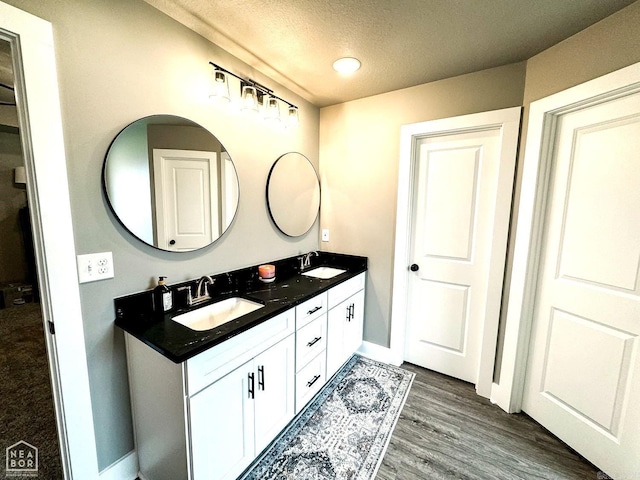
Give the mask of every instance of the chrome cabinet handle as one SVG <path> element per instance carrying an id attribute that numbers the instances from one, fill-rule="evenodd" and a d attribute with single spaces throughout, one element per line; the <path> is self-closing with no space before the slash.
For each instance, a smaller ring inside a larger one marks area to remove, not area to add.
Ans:
<path id="1" fill-rule="evenodd" d="M 317 343 L 317 342 L 321 340 L 322 337 L 315 337 L 314 339 L 307 343 L 307 346 L 310 347 Z"/>

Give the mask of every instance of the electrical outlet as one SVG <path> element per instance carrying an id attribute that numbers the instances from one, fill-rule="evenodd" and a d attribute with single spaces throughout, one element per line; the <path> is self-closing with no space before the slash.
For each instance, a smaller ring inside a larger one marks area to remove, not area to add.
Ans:
<path id="1" fill-rule="evenodd" d="M 106 279 L 113 278 L 114 274 L 113 259 L 112 252 L 101 252 L 103 253 L 86 254 L 77 256 L 77 263 L 79 279 L 79 283 L 86 283 Z"/>
<path id="2" fill-rule="evenodd" d="M 322 229 L 322 241 L 325 242 L 329 242 L 330 235 L 329 233 L 329 229 Z"/>

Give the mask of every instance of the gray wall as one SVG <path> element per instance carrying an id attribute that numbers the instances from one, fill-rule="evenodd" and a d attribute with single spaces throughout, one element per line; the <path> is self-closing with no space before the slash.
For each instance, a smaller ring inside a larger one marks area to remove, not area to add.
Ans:
<path id="1" fill-rule="evenodd" d="M 321 209 L 322 227 L 331 229 L 331 242 L 320 244 L 328 250 L 369 256 L 365 328 L 365 340 L 384 346 L 389 346 L 396 206 L 400 125 L 520 105 L 524 105 L 522 142 L 526 136 L 528 106 L 532 101 L 640 61 L 640 0 L 628 7 L 549 49 L 524 62 L 474 73 L 324 108 L 320 111 L 320 159 L 323 200 Z M 519 159 L 514 207 L 517 212 L 522 159 Z M 509 248 L 506 283 L 510 280 L 513 244 Z M 498 351 L 498 367 L 502 348 L 502 329 Z M 510 239 L 515 237 L 515 218 Z M 504 293 L 508 299 L 508 287 Z"/>
<path id="2" fill-rule="evenodd" d="M 558 44 L 527 60 L 526 78 L 523 104 L 524 108 L 520 155 L 517 174 L 509 249 L 505 280 L 507 287 L 510 281 L 513 262 L 513 252 L 523 165 L 529 109 L 531 102 L 620 69 L 640 61 L 640 0 Z M 495 380 L 499 383 L 507 310 L 503 308 L 498 343 Z M 503 307 L 508 301 L 509 289 L 505 288 Z"/>
<path id="3" fill-rule="evenodd" d="M 365 340 L 384 346 L 389 346 L 398 169 L 400 125 L 522 105 L 525 77 L 525 63 L 518 63 L 392 92 L 321 109 L 320 136 L 320 168 L 323 196 L 321 209 L 322 227 L 331 229 L 330 243 L 322 243 L 322 247 L 334 251 L 364 255 L 369 257 L 369 266 L 366 301 Z"/>
<path id="4" fill-rule="evenodd" d="M 56 52 L 76 249 L 78 254 L 112 250 L 114 257 L 115 279 L 80 285 L 99 467 L 103 469 L 133 449 L 133 440 L 123 335 L 114 325 L 113 297 L 149 288 L 157 275 L 167 275 L 170 283 L 286 257 L 318 248 L 318 225 L 303 237 L 293 240 L 280 234 L 270 222 L 265 203 L 265 184 L 271 164 L 283 153 L 297 150 L 305 155 L 318 167 L 319 110 L 261 75 L 235 58 L 140 0 L 72 0 L 37 2 L 26 0 L 7 0 L 10 4 L 52 22 Z M 131 237 L 112 216 L 101 193 L 101 166 L 110 142 L 121 129 L 138 118 L 157 113 L 172 114 L 189 118 L 215 134 L 227 149 L 237 167 L 240 185 L 239 213 L 228 232 L 215 244 L 200 251 L 178 254 L 158 251 Z M 233 110 L 231 105 L 208 103 L 208 83 L 211 76 L 210 60 L 241 75 L 250 76 L 300 107 L 300 129 L 280 130 Z"/>
<path id="5" fill-rule="evenodd" d="M 264 198 L 265 181 L 272 162 L 286 151 L 301 151 L 317 168 L 319 155 L 323 187 L 322 226 L 331 229 L 331 242 L 321 244 L 325 249 L 369 256 L 371 267 L 368 286 L 365 340 L 388 346 L 400 125 L 518 105 L 640 60 L 639 2 L 525 63 L 506 66 L 330 107 L 319 110 L 296 97 L 209 42 L 139 0 L 73 0 L 41 2 L 30 0 L 3 0 L 53 23 L 60 85 L 76 247 L 78 254 L 103 251 L 114 252 L 116 279 L 81 286 L 81 293 L 99 462 L 101 470 L 133 448 L 123 337 L 113 326 L 112 298 L 116 296 L 152 287 L 154 277 L 163 273 L 171 283 L 292 255 L 318 247 L 318 225 L 300 239 L 285 238 L 270 224 Z M 177 255 L 157 251 L 130 237 L 112 216 L 100 192 L 100 168 L 109 143 L 121 129 L 135 119 L 157 113 L 166 113 L 188 117 L 213 132 L 227 148 L 237 167 L 240 181 L 240 209 L 235 223 L 216 244 L 201 251 Z M 297 132 L 281 132 L 225 107 L 206 103 L 210 60 L 240 74 L 249 75 L 300 106 L 301 126 Z"/>

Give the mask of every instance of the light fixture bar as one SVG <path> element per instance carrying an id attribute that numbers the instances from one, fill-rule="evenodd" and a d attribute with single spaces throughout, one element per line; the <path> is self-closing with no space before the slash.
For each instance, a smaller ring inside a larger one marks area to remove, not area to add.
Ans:
<path id="1" fill-rule="evenodd" d="M 216 69 L 226 73 L 236 78 L 241 81 L 241 87 L 245 85 L 252 86 L 258 91 L 260 95 L 268 95 L 281 101 L 289 106 L 297 109 L 298 107 L 290 102 L 278 96 L 274 95 L 273 90 L 270 89 L 250 78 L 244 78 L 212 62 L 208 62 Z"/>

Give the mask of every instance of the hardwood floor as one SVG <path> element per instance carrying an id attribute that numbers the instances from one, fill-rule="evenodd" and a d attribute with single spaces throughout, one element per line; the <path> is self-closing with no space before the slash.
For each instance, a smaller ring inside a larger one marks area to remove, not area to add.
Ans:
<path id="1" fill-rule="evenodd" d="M 473 385 L 406 363 L 402 367 L 417 374 L 377 476 L 375 480 L 497 479 L 581 479 L 609 478 L 525 414 L 507 414 L 488 400 L 476 395 Z"/>

